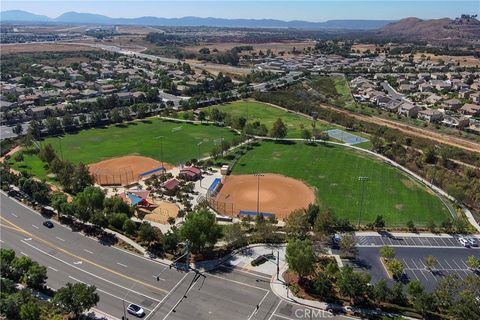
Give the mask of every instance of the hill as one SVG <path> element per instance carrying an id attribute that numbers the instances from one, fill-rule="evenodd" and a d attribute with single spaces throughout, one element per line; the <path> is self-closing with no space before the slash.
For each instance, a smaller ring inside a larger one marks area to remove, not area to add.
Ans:
<path id="1" fill-rule="evenodd" d="M 453 20 L 448 18 L 440 19 L 424 20 L 412 17 L 403 19 L 389 24 L 380 29 L 377 33 L 381 36 L 394 38 L 406 41 L 419 41 L 442 42 L 452 43 L 475 39 L 480 39 L 480 21 L 473 17 L 465 15 Z"/>
<path id="2" fill-rule="evenodd" d="M 156 17 L 150 16 L 134 18 L 112 18 L 107 16 L 87 13 L 67 12 L 56 18 L 50 18 L 33 14 L 25 11 L 15 10 L 0 12 L 2 22 L 43 22 L 56 23 L 89 24 L 99 24 L 112 25 L 116 24 L 125 25 L 177 26 L 199 26 L 222 27 L 239 28 L 243 27 L 252 28 L 285 28 L 308 29 L 332 29 L 365 30 L 373 30 L 383 27 L 393 20 L 331 20 L 323 22 L 313 22 L 297 20 L 289 21 L 270 19 L 228 19 L 208 17 L 207 18 L 195 17 L 169 18 Z"/>

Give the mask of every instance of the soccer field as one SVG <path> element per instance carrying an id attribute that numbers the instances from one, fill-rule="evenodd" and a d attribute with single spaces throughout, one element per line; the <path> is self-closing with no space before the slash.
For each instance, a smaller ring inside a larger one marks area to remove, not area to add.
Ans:
<path id="1" fill-rule="evenodd" d="M 323 207 L 329 207 L 341 218 L 348 218 L 353 224 L 357 223 L 360 213 L 361 184 L 358 180 L 358 176 L 367 176 L 369 181 L 365 182 L 364 201 L 364 206 L 361 214 L 360 221 L 365 224 L 373 221 L 377 215 L 382 215 L 389 226 L 401 226 L 411 219 L 417 225 L 426 225 L 430 220 L 438 224 L 451 215 L 437 196 L 431 193 L 422 185 L 398 170 L 378 160 L 354 150 L 339 146 L 325 145 L 310 146 L 302 143 L 292 144 L 279 144 L 271 142 L 262 142 L 260 146 L 250 151 L 238 161 L 233 171 L 234 174 L 271 173 L 276 173 L 300 179 L 316 189 L 317 202 Z"/>
<path id="2" fill-rule="evenodd" d="M 174 165 L 192 159 L 206 156 L 222 138 L 228 141 L 232 140 L 235 134 L 228 129 L 209 125 L 196 125 L 184 123 L 175 123 L 152 118 L 144 121 L 137 121 L 119 125 L 114 125 L 107 127 L 84 130 L 77 133 L 64 135 L 61 139 L 54 137 L 45 139 L 42 144 L 50 143 L 55 149 L 58 155 L 75 163 L 82 162 L 86 164 L 95 163 L 110 158 L 128 155 L 140 155 L 163 161 Z M 12 158 L 11 162 L 14 169 L 32 171 L 36 176 L 44 177 L 46 173 L 41 162 L 36 155 L 30 156 L 25 153 L 23 162 L 16 163 Z M 161 159 L 160 136 L 163 137 L 163 159 Z"/>
<path id="3" fill-rule="evenodd" d="M 208 108 L 216 108 L 221 111 L 237 116 L 243 116 L 250 122 L 258 121 L 266 125 L 269 130 L 272 128 L 274 122 L 280 117 L 288 128 L 287 137 L 290 138 L 301 138 L 301 126 L 311 131 L 312 129 L 312 121 L 302 116 L 279 109 L 264 103 L 253 101 L 237 101 L 225 104 L 212 106 Z M 316 127 L 321 131 L 338 128 L 334 125 L 328 124 L 320 121 L 316 121 Z"/>

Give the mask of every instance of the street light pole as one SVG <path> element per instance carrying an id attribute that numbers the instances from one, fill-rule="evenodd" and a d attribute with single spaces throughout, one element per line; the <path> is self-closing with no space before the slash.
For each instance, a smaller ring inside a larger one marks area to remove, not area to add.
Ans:
<path id="1" fill-rule="evenodd" d="M 160 139 L 160 155 L 162 167 L 162 174 L 164 174 L 166 170 L 165 170 L 163 158 L 163 140 L 164 136 L 158 136 L 154 138 L 156 139 Z"/>
<path id="2" fill-rule="evenodd" d="M 362 190 L 361 193 L 361 198 L 359 212 L 358 222 L 357 226 L 361 225 L 360 224 L 360 221 L 363 208 L 364 200 L 364 196 L 365 182 L 368 181 L 368 177 L 366 176 L 362 176 L 358 177 L 359 182 L 360 180 Z"/>

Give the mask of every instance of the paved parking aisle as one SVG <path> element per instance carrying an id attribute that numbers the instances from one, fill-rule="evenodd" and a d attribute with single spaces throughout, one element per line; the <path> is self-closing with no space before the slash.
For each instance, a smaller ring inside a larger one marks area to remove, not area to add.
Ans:
<path id="1" fill-rule="evenodd" d="M 381 246 L 404 247 L 438 247 L 451 248 L 462 247 L 458 240 L 458 236 L 405 236 L 399 237 L 387 233 L 383 236 L 380 235 L 376 236 L 366 236 L 358 235 L 356 236 L 358 247 L 376 247 Z"/>

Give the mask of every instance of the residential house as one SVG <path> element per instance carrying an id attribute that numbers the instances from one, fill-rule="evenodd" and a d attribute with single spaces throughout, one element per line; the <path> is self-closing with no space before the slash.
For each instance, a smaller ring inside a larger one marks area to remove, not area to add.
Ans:
<path id="1" fill-rule="evenodd" d="M 405 102 L 401 104 L 398 109 L 398 113 L 405 116 L 415 118 L 417 115 L 420 109 L 420 107 L 419 107 L 407 102 Z"/>
<path id="2" fill-rule="evenodd" d="M 460 108 L 460 112 L 465 115 L 477 116 L 480 115 L 480 105 L 472 104 L 466 104 Z"/>
<path id="3" fill-rule="evenodd" d="M 470 97 L 473 102 L 477 104 L 480 104 L 480 92 L 476 92 L 478 93 L 471 94 L 471 96 Z"/>
<path id="4" fill-rule="evenodd" d="M 440 112 L 440 111 L 433 109 L 428 108 L 424 110 L 420 110 L 418 113 L 418 118 L 429 122 L 434 123 L 440 122 L 443 118 L 443 113 Z"/>
<path id="5" fill-rule="evenodd" d="M 442 106 L 444 109 L 453 111 L 457 110 L 462 106 L 462 102 L 460 100 L 456 99 L 448 99 L 450 100 L 443 101 Z"/>

